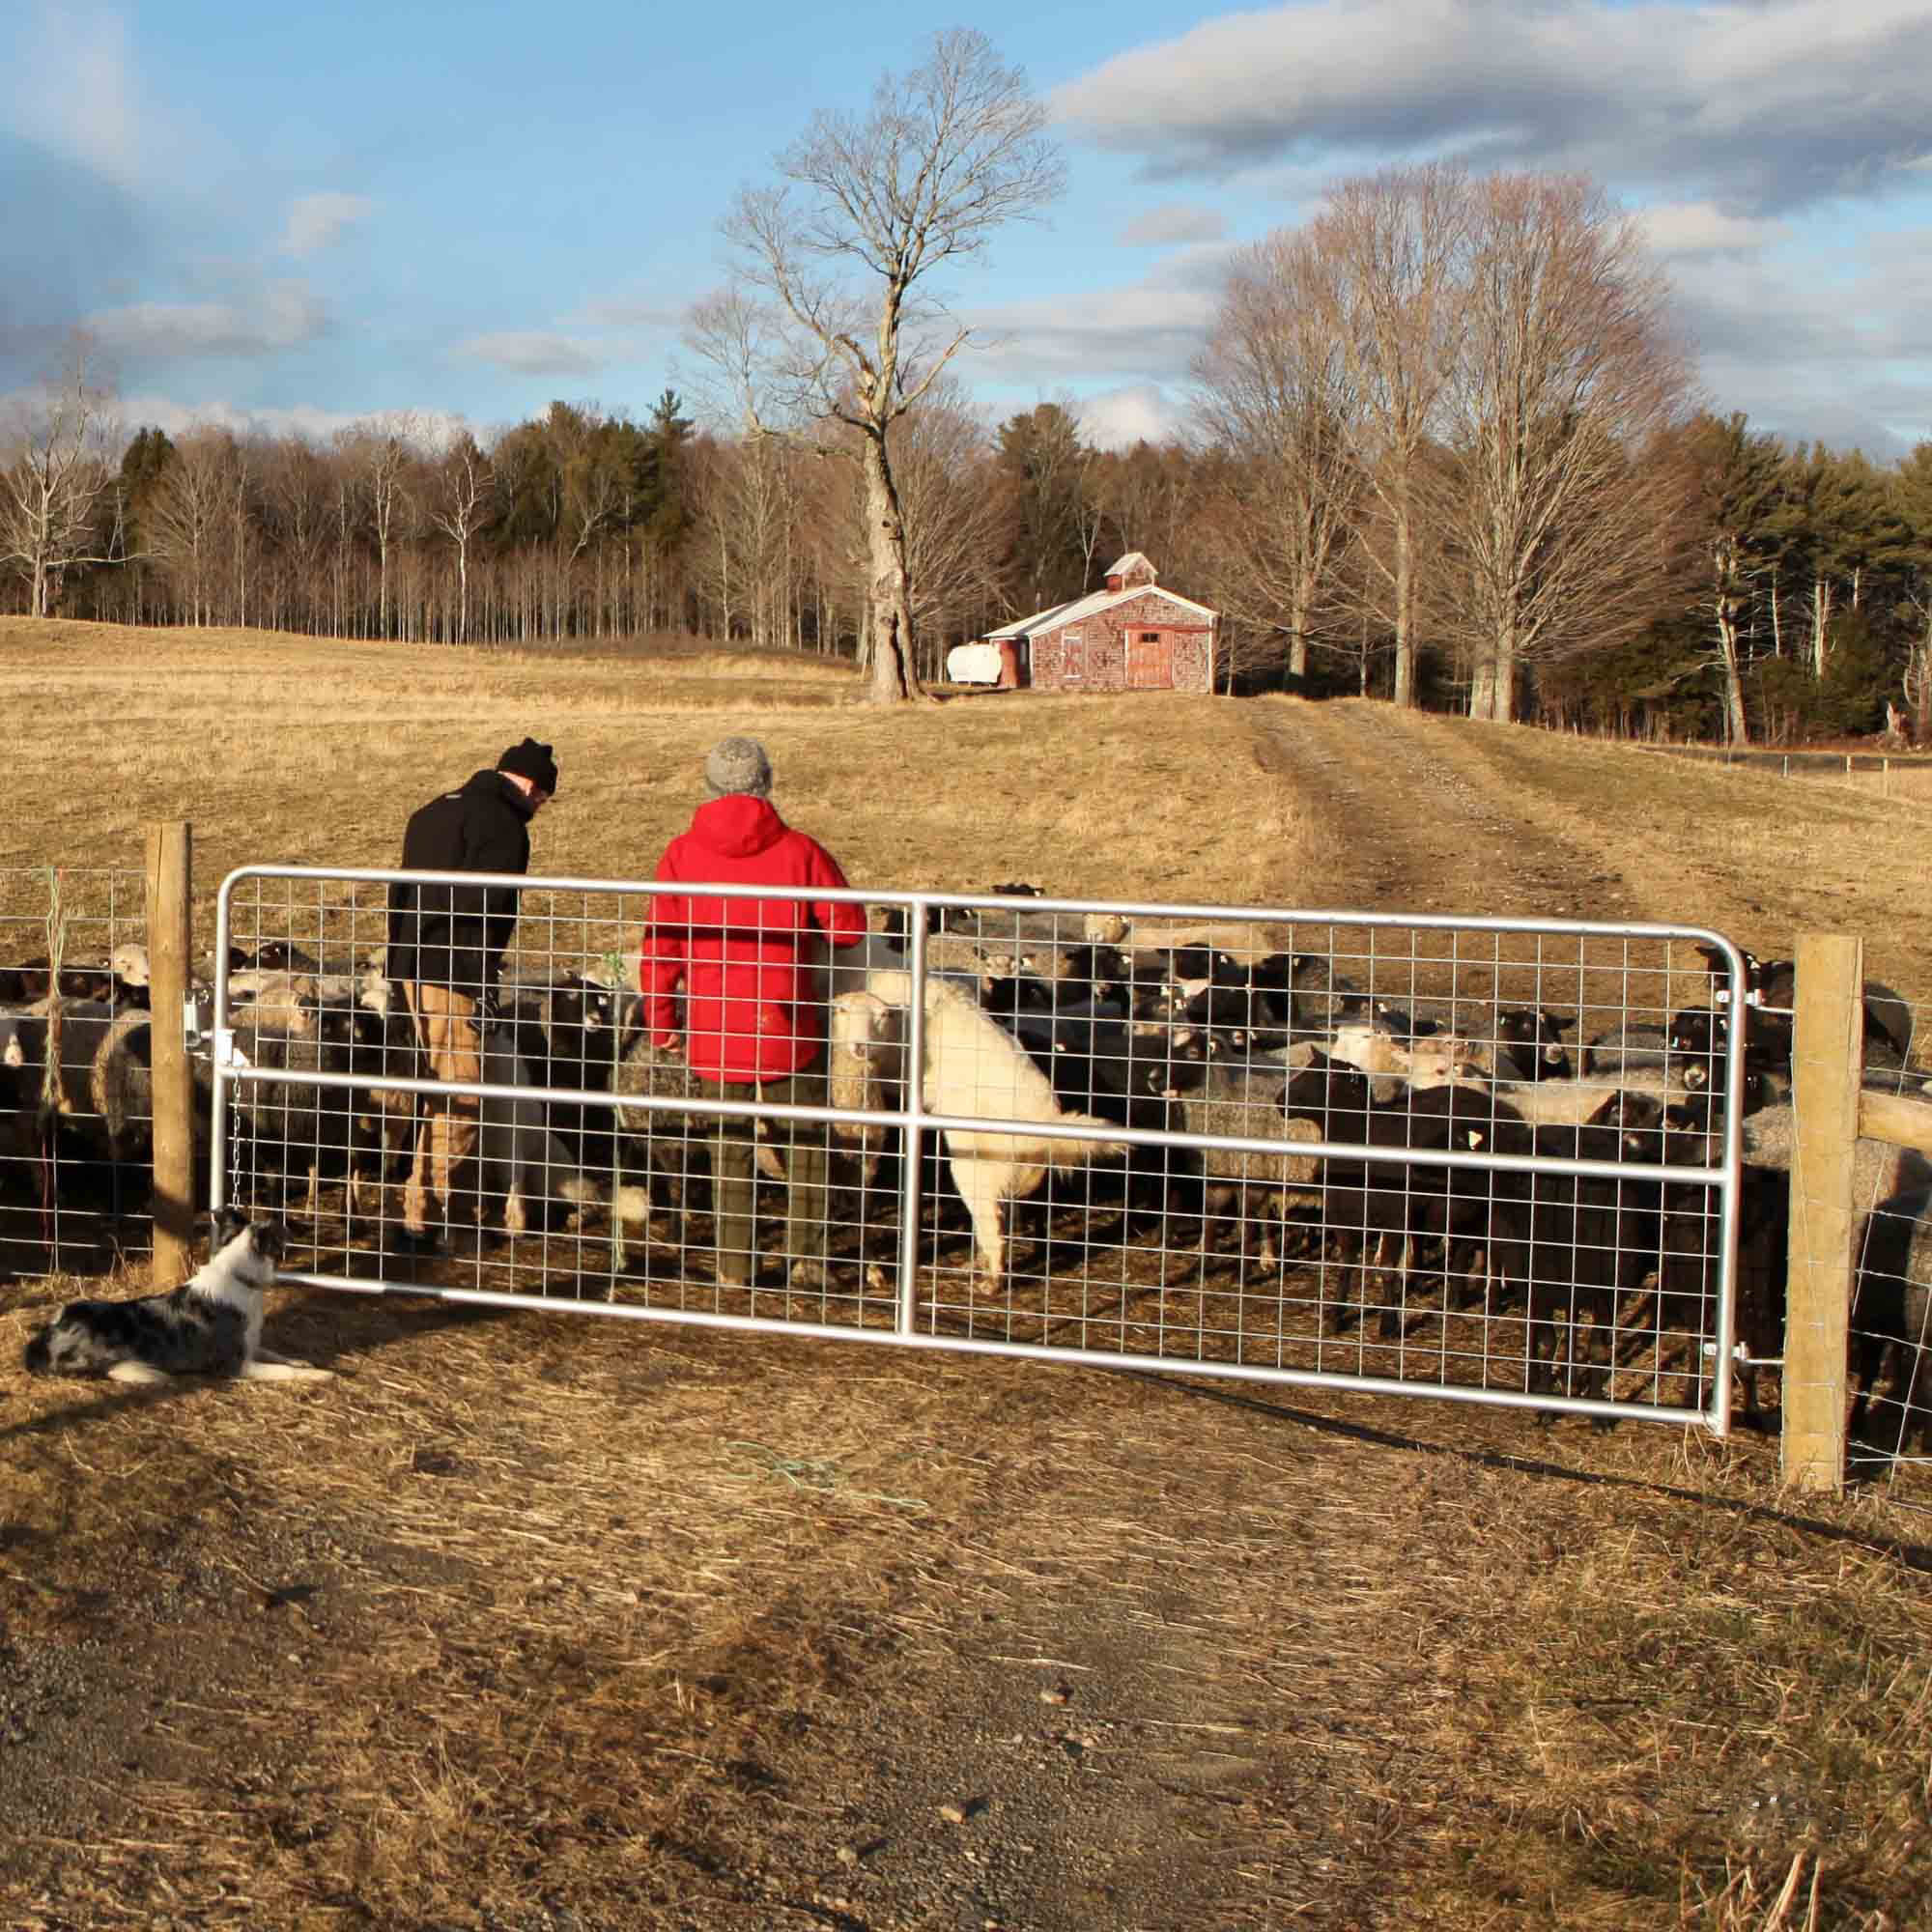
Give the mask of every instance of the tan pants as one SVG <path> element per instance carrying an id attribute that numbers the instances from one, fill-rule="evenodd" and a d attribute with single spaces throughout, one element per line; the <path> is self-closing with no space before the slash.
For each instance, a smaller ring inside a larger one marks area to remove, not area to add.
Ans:
<path id="1" fill-rule="evenodd" d="M 440 1219 L 473 1219 L 476 1206 L 474 1165 L 481 1102 L 476 1095 L 417 1094 L 417 1138 L 404 1200 L 404 1227 L 413 1235 L 427 1232 L 429 1197 L 434 1196 Z M 479 1081 L 483 1074 L 477 1000 L 432 982 L 403 981 L 402 985 L 428 1074 L 443 1080 Z"/>

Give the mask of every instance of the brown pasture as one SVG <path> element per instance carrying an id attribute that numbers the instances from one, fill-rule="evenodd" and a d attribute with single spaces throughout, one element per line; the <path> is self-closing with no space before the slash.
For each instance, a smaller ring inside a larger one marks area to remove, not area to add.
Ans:
<path id="1" fill-rule="evenodd" d="M 1779 1491 L 1776 1443 L 1357 1398 L 283 1291 L 271 1317 L 281 1346 L 341 1371 L 330 1384 L 137 1390 L 30 1380 L 14 1366 L 27 1332 L 64 1298 L 136 1286 L 52 1276 L 0 1287 L 0 1918 L 8 1927 L 928 1928 L 1271 1927 L 1904 1929 L 1932 1917 L 1932 1535 L 1898 1491 L 1820 1502 Z M 1861 932 L 1874 974 L 1932 1001 L 1925 803 L 1359 703 L 987 695 L 883 713 L 853 703 L 850 675 L 822 662 L 685 647 L 517 654 L 98 627 L 0 619 L 10 784 L 0 867 L 137 865 L 145 822 L 189 818 L 204 909 L 221 873 L 243 861 L 390 864 L 408 810 L 528 731 L 557 745 L 563 783 L 535 831 L 540 869 L 635 878 L 688 818 L 705 748 L 731 729 L 768 742 L 786 814 L 828 840 L 859 884 L 972 890 L 1021 877 L 1074 897 L 1692 921 L 1772 952 L 1807 929 Z"/>

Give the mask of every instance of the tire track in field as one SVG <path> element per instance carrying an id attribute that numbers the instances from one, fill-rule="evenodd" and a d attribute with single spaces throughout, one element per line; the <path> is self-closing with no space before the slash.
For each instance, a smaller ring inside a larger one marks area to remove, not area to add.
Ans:
<path id="1" fill-rule="evenodd" d="M 1308 827 L 1304 866 L 1293 887 L 1295 903 L 1369 910 L 1508 917 L 1639 918 L 1625 880 L 1597 855 L 1549 832 L 1525 812 L 1512 811 L 1499 788 L 1478 785 L 1430 742 L 1429 720 L 1360 699 L 1252 709 L 1256 754 L 1264 769 L 1293 795 Z"/>

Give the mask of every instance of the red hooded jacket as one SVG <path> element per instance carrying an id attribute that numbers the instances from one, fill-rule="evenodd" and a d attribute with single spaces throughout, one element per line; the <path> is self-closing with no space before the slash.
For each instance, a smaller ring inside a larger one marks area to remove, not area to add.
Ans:
<path id="1" fill-rule="evenodd" d="M 810 1066 L 822 1051 L 826 1016 L 813 969 L 824 941 L 840 948 L 858 943 L 867 929 L 863 904 L 796 898 L 734 898 L 665 893 L 656 895 L 639 949 L 639 988 L 644 997 L 643 1022 L 655 1044 L 668 1045 L 682 1033 L 689 1065 L 704 1078 L 741 1083 L 783 1078 Z M 768 800 L 731 793 L 700 806 L 689 830 L 669 843 L 654 876 L 662 881 L 843 890 L 848 883 L 833 857 L 811 838 L 787 827 Z M 682 1017 L 673 995 L 681 980 L 685 991 Z"/>

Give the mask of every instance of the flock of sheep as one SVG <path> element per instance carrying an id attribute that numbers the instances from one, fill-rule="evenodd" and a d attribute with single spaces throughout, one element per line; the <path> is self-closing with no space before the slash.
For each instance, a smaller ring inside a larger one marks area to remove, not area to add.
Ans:
<path id="1" fill-rule="evenodd" d="M 1790 964 L 1747 959 L 1745 984 L 1733 988 L 1724 955 L 1710 952 L 1713 1003 L 1570 1042 L 1576 1019 L 1539 1008 L 1375 1002 L 1347 983 L 1323 955 L 1230 952 L 1218 930 L 1138 950 L 1082 935 L 1067 947 L 1055 915 L 1021 908 L 951 915 L 928 938 L 924 1104 L 935 1113 L 1056 1121 L 1092 1130 L 1080 1141 L 945 1132 L 953 1180 L 972 1212 L 979 1267 L 996 1282 L 1005 1259 L 999 1207 L 1035 1189 L 1049 1167 L 1083 1158 L 1121 1160 L 1154 1208 L 1235 1223 L 1243 1278 L 1255 1262 L 1340 1258 L 1353 1280 L 1322 1307 L 1323 1328 L 1378 1313 L 1384 1339 L 1403 1332 L 1408 1285 L 1424 1272 L 1441 1276 L 1443 1302 L 1523 1312 L 1528 1387 L 1603 1392 L 1622 1337 L 1698 1339 L 1709 1333 L 1719 1231 L 1710 1187 L 1646 1170 L 1717 1168 L 1733 1014 L 1747 1003 L 1740 1269 L 1740 1333 L 1753 1360 L 1780 1354 L 1792 1150 Z M 1916 1409 L 1912 1384 L 1932 1280 L 1932 1208 L 1919 1157 L 1871 1141 L 1859 1143 L 1856 1198 L 1879 1204 L 1860 1240 L 1867 1260 L 1857 1362 L 1862 1423 L 1883 1354 L 1893 1353 L 1901 1413 Z M 881 1112 L 903 1104 L 909 980 L 895 960 L 833 1003 L 835 1102 Z M 1886 1091 L 1924 1091 L 1924 1076 L 1910 1070 L 1911 1008 L 1875 982 L 1865 989 L 1866 1079 Z M 1486 1167 L 1488 1157 L 1615 1163 L 1614 1176 Z M 1179 1147 L 1107 1138 L 1107 1125 L 1210 1139 Z M 1635 1330 L 1625 1312 L 1648 1301 L 1649 1320 Z M 1314 1154 L 1311 1142 L 1366 1151 Z M 1471 1155 L 1453 1167 L 1414 1156 Z"/>
<path id="2" fill-rule="evenodd" d="M 1520 1315 L 1530 1389 L 1605 1391 L 1623 1337 L 1695 1339 L 1707 1331 L 1718 1259 L 1711 1189 L 1657 1171 L 1714 1168 L 1733 1014 L 1754 1001 L 1746 1052 L 1740 1322 L 1751 1357 L 1778 1355 L 1791 1150 L 1789 966 L 1748 961 L 1746 985 L 1733 988 L 1714 953 L 1711 1005 L 1572 1042 L 1576 1019 L 1541 1008 L 1377 1002 L 1354 989 L 1324 955 L 1267 952 L 1264 940 L 1225 927 L 1150 937 L 1026 905 L 1019 889 L 1000 888 L 1001 904 L 947 912 L 924 936 L 923 1107 L 965 1123 L 934 1131 L 972 1230 L 976 1291 L 1003 1293 L 1010 1264 L 1009 1212 L 1055 1170 L 1093 1168 L 1084 1197 L 1188 1230 L 1173 1246 L 1233 1241 L 1236 1277 L 1319 1261 L 1324 1330 L 1376 1317 L 1384 1339 L 1404 1332 L 1412 1282 L 1440 1277 L 1441 1305 Z M 483 1102 L 484 1189 L 504 1199 L 507 1225 L 600 1202 L 626 1222 L 685 1200 L 694 1120 L 675 1111 L 691 1076 L 639 1037 L 637 996 L 598 970 L 506 980 L 486 1037 L 485 1079 L 513 1093 Z M 240 1062 L 279 1075 L 235 1085 L 237 1190 L 288 1196 L 340 1180 L 356 1203 L 408 1156 L 412 1097 L 383 1083 L 416 1071 L 413 1049 L 374 957 L 332 971 L 282 945 L 228 961 L 232 1047 Z M 145 956 L 125 946 L 101 968 L 0 968 L 0 1078 L 15 1153 L 47 1151 L 50 1130 L 117 1164 L 141 1158 L 152 1106 Z M 835 956 L 828 987 L 832 1105 L 867 1118 L 834 1125 L 868 1180 L 893 1152 L 907 1094 L 908 1020 L 916 990 L 903 928 Z M 1918 1157 L 1860 1142 L 1859 1199 L 1884 1204 L 1873 1217 L 1859 1369 L 1861 1418 L 1887 1350 L 1908 1409 L 1932 1270 L 1932 1204 Z M 1867 989 L 1865 1035 L 1874 1081 L 1909 1086 L 1910 1008 L 1875 985 Z M 1614 1175 L 1484 1165 L 1490 1159 L 1614 1163 Z M 557 1088 L 611 1095 L 611 1105 L 552 1101 Z M 302 1079 L 316 1072 L 352 1076 L 353 1087 Z"/>

